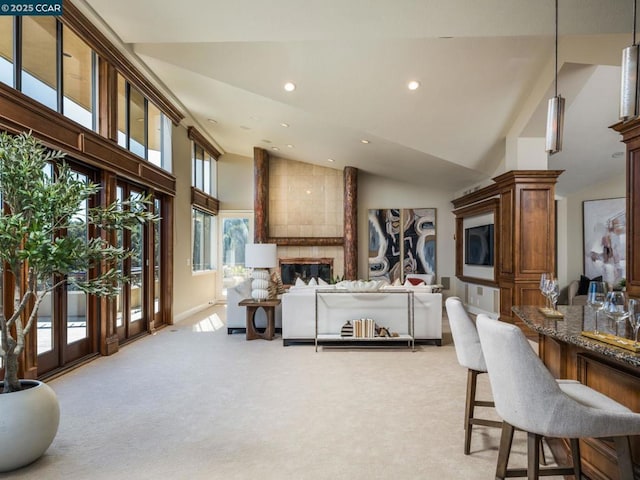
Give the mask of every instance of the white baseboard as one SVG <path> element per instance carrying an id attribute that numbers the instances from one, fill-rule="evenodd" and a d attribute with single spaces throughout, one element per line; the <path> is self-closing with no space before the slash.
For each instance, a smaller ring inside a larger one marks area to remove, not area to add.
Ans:
<path id="1" fill-rule="evenodd" d="M 179 322 L 185 319 L 206 309 L 216 305 L 216 302 L 209 302 L 207 303 L 198 305 L 187 310 L 179 314 L 173 316 L 173 321 L 174 319 L 174 324 Z"/>

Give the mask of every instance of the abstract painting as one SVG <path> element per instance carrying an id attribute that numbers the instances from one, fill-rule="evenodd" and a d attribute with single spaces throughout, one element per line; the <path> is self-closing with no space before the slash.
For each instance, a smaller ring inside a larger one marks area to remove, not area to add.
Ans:
<path id="1" fill-rule="evenodd" d="M 584 275 L 589 278 L 600 276 L 611 285 L 615 285 L 626 277 L 626 199 L 622 198 L 583 201 L 584 255 Z"/>
<path id="2" fill-rule="evenodd" d="M 396 280 L 403 282 L 407 273 L 435 274 L 436 266 L 436 208 L 419 208 L 415 209 L 369 209 L 369 279 L 385 279 L 392 283 Z"/>

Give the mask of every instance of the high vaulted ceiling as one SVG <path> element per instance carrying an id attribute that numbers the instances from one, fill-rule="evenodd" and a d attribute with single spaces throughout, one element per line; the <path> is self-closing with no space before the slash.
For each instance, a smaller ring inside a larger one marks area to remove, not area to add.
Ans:
<path id="1" fill-rule="evenodd" d="M 140 58 L 179 103 L 199 129 L 211 137 L 224 152 L 253 157 L 253 147 L 277 148 L 276 156 L 339 168 L 350 165 L 371 173 L 408 182 L 455 191 L 477 184 L 527 155 L 544 158 L 544 151 L 528 153 L 508 147 L 519 139 L 544 138 L 547 99 L 553 96 L 554 60 L 554 0 L 233 0 L 72 0 L 91 19 L 101 18 L 132 54 Z M 548 168 L 568 170 L 560 178 L 558 193 L 567 194 L 606 177 L 624 172 L 623 144 L 609 126 L 617 122 L 621 49 L 631 44 L 632 0 L 559 0 L 559 91 L 567 100 L 563 151 L 549 158 Z M 282 85 L 289 80 L 297 85 L 295 92 L 285 92 Z M 420 88 L 411 92 L 406 86 L 410 80 L 420 81 Z"/>

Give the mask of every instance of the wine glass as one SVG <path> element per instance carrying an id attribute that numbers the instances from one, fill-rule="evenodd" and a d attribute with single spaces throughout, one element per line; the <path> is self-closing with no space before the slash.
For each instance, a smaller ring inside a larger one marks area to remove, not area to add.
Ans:
<path id="1" fill-rule="evenodd" d="M 640 300 L 636 299 L 629 299 L 629 315 L 628 319 L 631 326 L 633 332 L 635 345 L 638 346 L 638 334 L 640 327 Z"/>
<path id="2" fill-rule="evenodd" d="M 557 279 L 553 279 L 548 281 L 546 290 L 548 291 L 548 295 L 552 306 L 553 312 L 557 312 L 557 302 L 559 295 L 560 291 L 559 286 Z"/>
<path id="3" fill-rule="evenodd" d="M 590 281 L 587 294 L 587 304 L 594 310 L 595 314 L 595 322 L 594 333 L 597 334 L 599 333 L 598 328 L 598 312 L 604 307 L 605 297 L 607 290 L 606 282 Z"/>
<path id="4" fill-rule="evenodd" d="M 627 301 L 625 293 L 621 291 L 612 291 L 607 294 L 603 308 L 606 315 L 614 320 L 616 325 L 616 335 L 617 331 L 618 323 L 622 322 L 628 318 L 630 314 L 627 305 Z"/>
<path id="5" fill-rule="evenodd" d="M 540 290 L 546 300 L 546 309 L 550 309 L 550 301 L 549 296 L 548 285 L 549 281 L 553 279 L 553 275 L 550 273 L 542 273 L 540 281 Z"/>

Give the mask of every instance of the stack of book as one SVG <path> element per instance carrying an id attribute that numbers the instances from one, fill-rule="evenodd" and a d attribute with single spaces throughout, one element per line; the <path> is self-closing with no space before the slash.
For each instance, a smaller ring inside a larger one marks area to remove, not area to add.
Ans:
<path id="1" fill-rule="evenodd" d="M 375 329 L 375 324 L 374 319 L 366 318 L 359 319 L 353 320 L 353 336 L 356 338 L 373 338 L 376 336 Z"/>

